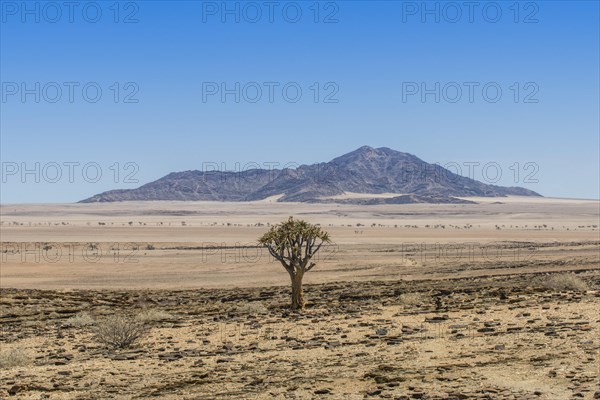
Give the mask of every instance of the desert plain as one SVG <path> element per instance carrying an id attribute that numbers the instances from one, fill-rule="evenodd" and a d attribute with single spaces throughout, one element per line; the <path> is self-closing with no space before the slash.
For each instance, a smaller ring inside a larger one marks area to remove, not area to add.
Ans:
<path id="1" fill-rule="evenodd" d="M 506 197 L 469 199 L 479 204 L 356 205 L 328 203 L 279 203 L 275 198 L 254 202 L 129 202 L 78 204 L 1 205 L 0 334 L 0 398 L 47 399 L 270 399 L 413 399 L 600 399 L 600 201 L 594 200 Z M 304 279 L 307 308 L 302 312 L 289 312 L 289 277 L 283 268 L 256 241 L 268 228 L 292 215 L 322 226 L 334 240 L 317 255 L 317 265 Z M 131 348 L 115 349 L 96 340 L 94 330 L 107 317 L 118 314 L 144 321 L 145 333 Z"/>

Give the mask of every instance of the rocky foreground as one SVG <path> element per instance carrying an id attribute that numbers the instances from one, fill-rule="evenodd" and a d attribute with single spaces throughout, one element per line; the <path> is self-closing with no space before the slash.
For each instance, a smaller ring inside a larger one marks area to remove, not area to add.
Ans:
<path id="1" fill-rule="evenodd" d="M 0 398 L 47 399 L 134 399 L 149 398 L 182 399 L 361 399 L 366 398 L 415 399 L 541 399 L 600 398 L 599 364 L 600 334 L 600 273 L 593 271 L 581 276 L 589 286 L 584 290 L 559 290 L 546 287 L 532 275 L 522 275 L 437 281 L 344 283 L 307 286 L 305 291 L 309 304 L 304 313 L 287 312 L 288 287 L 253 289 L 165 291 L 50 291 L 2 289 L 1 294 L 1 352 L 20 355 L 19 362 L 5 363 L 0 373 Z M 92 331 L 106 316 L 117 313 L 134 314 L 145 313 L 148 332 L 132 349 L 113 350 L 95 341 Z"/>

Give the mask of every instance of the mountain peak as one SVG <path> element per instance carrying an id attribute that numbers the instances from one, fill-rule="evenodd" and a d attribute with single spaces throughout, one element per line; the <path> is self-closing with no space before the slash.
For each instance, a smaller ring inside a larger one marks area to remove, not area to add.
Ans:
<path id="1" fill-rule="evenodd" d="M 372 147 L 367 145 L 363 145 L 365 146 L 362 146 L 355 151 L 360 151 L 362 152 L 376 150 Z"/>
<path id="2" fill-rule="evenodd" d="M 278 170 L 257 169 L 252 171 L 251 180 L 245 172 L 234 172 L 222 173 L 195 171 L 188 173 L 173 173 L 135 189 L 110 191 L 96 195 L 82 201 L 87 202 L 146 200 L 179 200 L 246 201 L 259 200 L 281 194 L 279 201 L 326 201 L 329 197 L 351 192 L 369 194 L 394 193 L 401 195 L 414 195 L 414 201 L 423 202 L 425 198 L 433 202 L 457 201 L 454 197 L 482 196 L 487 197 L 513 195 L 540 196 L 535 192 L 522 188 L 509 188 L 485 184 L 475 180 L 455 174 L 439 166 L 430 164 L 411 154 L 397 151 L 386 147 L 375 148 L 366 145 L 329 162 L 311 165 L 304 165 L 296 169 Z"/>
<path id="3" fill-rule="evenodd" d="M 360 153 L 358 154 L 375 154 L 383 156 L 387 155 L 398 154 L 407 154 L 409 153 L 405 153 L 395 150 L 394 150 L 388 147 L 381 147 L 375 148 L 367 145 L 363 145 L 354 151 L 346 154 Z"/>
<path id="4" fill-rule="evenodd" d="M 388 159 L 393 162 L 398 162 L 402 161 L 407 162 L 421 161 L 415 157 L 407 153 L 400 152 L 386 147 L 373 148 L 373 147 L 366 145 L 355 150 L 338 157 L 330 161 L 333 163 L 342 165 L 347 164 L 353 164 L 360 163 L 371 160 L 371 161 Z"/>
<path id="5" fill-rule="evenodd" d="M 335 158 L 332 162 L 347 160 L 354 160 L 360 158 L 371 157 L 378 154 L 378 150 L 370 146 L 366 145 L 362 146 L 355 150 Z"/>

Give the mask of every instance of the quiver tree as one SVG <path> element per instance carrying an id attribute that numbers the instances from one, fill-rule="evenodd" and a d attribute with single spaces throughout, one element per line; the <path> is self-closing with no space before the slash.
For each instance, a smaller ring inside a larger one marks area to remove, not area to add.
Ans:
<path id="1" fill-rule="evenodd" d="M 305 273 L 313 268 L 316 264 L 311 260 L 324 243 L 330 243 L 331 241 L 327 232 L 323 231 L 320 226 L 314 225 L 302 220 L 296 220 L 291 216 L 287 221 L 273 226 L 259 239 L 259 243 L 267 247 L 271 255 L 281 263 L 290 276 L 292 284 L 291 309 L 304 309 L 304 302 L 302 286 L 302 280 Z"/>

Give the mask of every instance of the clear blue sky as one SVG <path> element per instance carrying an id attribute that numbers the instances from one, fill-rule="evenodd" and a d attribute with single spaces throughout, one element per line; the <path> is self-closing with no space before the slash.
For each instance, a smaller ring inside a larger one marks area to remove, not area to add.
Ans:
<path id="1" fill-rule="evenodd" d="M 318 16 L 314 2 L 281 2 L 271 10 L 263 3 L 227 3 L 228 10 L 222 10 L 222 2 L 119 2 L 118 14 L 113 2 L 82 2 L 72 11 L 60 2 L 17 2 L 2 1 L 1 46 L 1 155 L 3 166 L 2 203 L 35 202 L 72 202 L 113 188 L 133 188 L 174 171 L 202 169 L 203 162 L 224 163 L 228 170 L 247 163 L 311 163 L 325 161 L 364 145 L 384 146 L 417 155 L 426 161 L 462 166 L 463 176 L 469 172 L 465 163 L 478 162 L 473 177 L 483 181 L 481 167 L 491 162 L 503 172 L 498 184 L 525 186 L 546 196 L 599 198 L 599 36 L 599 2 L 587 1 L 494 2 L 481 2 L 471 11 L 460 3 L 428 2 L 424 11 L 421 2 L 318 2 Z M 231 93 L 221 99 L 221 83 L 231 90 L 240 82 L 239 103 Z M 22 167 L 34 170 L 39 162 L 39 184 L 34 172 L 21 177 Z M 433 92 L 421 98 L 422 85 Z M 96 88 L 102 89 L 102 96 L 94 103 Z M 298 86 L 303 96 L 293 103 Z M 436 99 L 435 83 L 439 82 L 439 103 Z M 87 164 L 87 176 L 82 178 L 82 167 Z M 273 89 L 272 103 L 269 98 L 269 84 Z M 103 176 L 94 179 L 99 166 Z M 469 84 L 473 89 L 473 99 L 469 99 Z M 316 81 L 320 96 L 315 102 Z M 63 174 L 56 178 L 57 164 Z M 121 173 L 115 178 L 116 162 Z"/>

